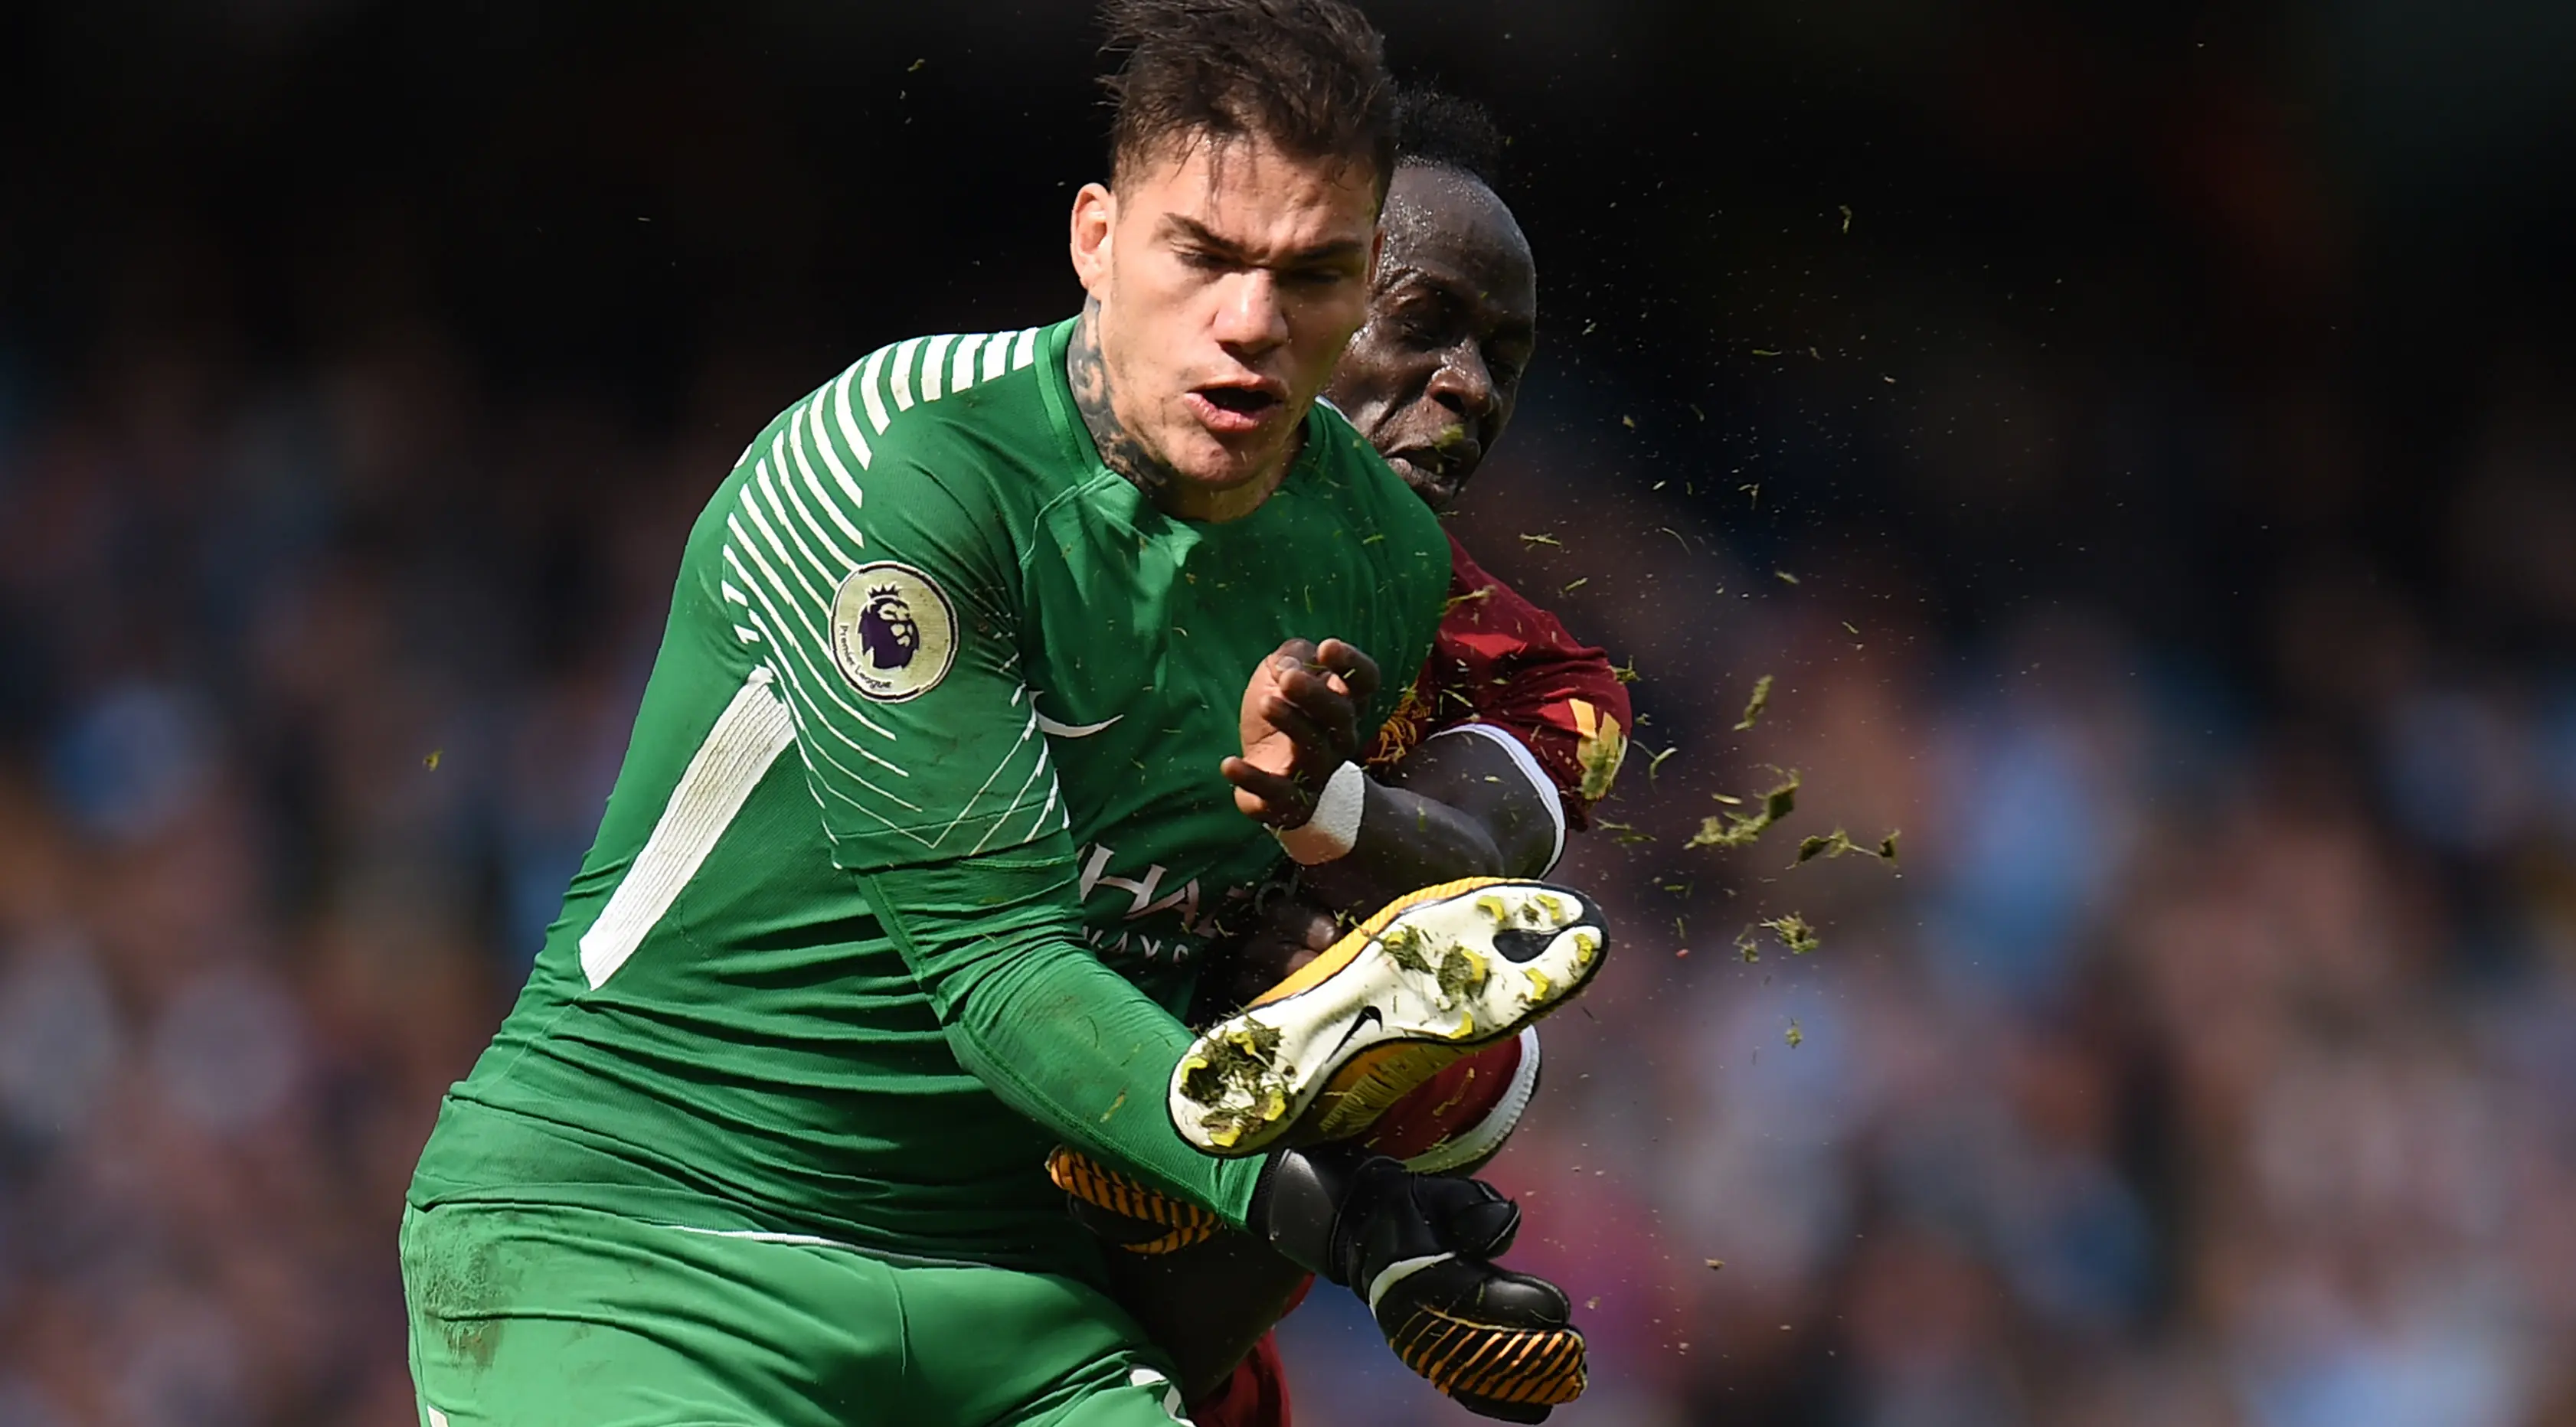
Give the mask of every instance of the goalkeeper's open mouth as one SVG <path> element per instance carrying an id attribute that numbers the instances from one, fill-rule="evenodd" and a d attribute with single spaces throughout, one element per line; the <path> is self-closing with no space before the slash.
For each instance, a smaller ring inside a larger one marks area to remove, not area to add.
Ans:
<path id="1" fill-rule="evenodd" d="M 1283 417 L 1287 408 L 1284 385 L 1274 381 L 1248 383 L 1223 383 L 1194 388 L 1185 397 L 1195 417 L 1208 431 L 1221 436 L 1242 436 L 1257 433 Z"/>

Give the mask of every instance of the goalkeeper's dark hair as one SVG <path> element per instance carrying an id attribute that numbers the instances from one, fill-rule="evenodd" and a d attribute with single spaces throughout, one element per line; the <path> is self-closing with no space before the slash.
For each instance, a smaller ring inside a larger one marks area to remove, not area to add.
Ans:
<path id="1" fill-rule="evenodd" d="M 1472 177 L 1499 193 L 1503 157 L 1507 141 L 1491 113 L 1481 104 L 1425 84 L 1409 83 L 1399 86 L 1397 94 L 1397 162 L 1446 168 Z"/>
<path id="2" fill-rule="evenodd" d="M 1256 136 L 1301 159 L 1334 159 L 1369 166 L 1381 195 L 1394 169 L 1396 91 L 1385 66 L 1383 38 L 1346 0 L 1103 0 L 1104 52 L 1119 56 L 1118 69 L 1102 80 L 1114 110 L 1110 139 L 1112 184 L 1121 184 L 1153 160 L 1180 151 L 1201 138 L 1223 141 Z"/>

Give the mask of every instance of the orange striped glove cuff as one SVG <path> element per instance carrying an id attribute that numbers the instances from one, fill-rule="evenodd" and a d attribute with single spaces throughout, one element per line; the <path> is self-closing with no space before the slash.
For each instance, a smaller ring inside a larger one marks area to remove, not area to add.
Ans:
<path id="1" fill-rule="evenodd" d="M 1060 1146 L 1049 1155 L 1046 1168 L 1051 1181 L 1074 1201 L 1076 1218 L 1104 1239 L 1134 1254 L 1164 1254 L 1206 1242 L 1225 1226 L 1221 1218 L 1209 1210 L 1165 1194 L 1078 1151 Z"/>

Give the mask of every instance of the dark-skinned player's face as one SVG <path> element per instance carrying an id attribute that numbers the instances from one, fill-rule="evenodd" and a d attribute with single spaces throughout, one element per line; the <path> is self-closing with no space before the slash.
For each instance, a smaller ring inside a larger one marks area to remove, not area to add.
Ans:
<path id="1" fill-rule="evenodd" d="M 1507 206 L 1480 180 L 1444 167 L 1406 163 L 1395 174 L 1381 220 L 1385 238 L 1365 320 L 1327 386 L 1327 394 L 1399 474 L 1435 509 L 1445 507 L 1467 482 L 1507 425 L 1535 346 L 1537 297 L 1534 261 L 1525 237 Z"/>

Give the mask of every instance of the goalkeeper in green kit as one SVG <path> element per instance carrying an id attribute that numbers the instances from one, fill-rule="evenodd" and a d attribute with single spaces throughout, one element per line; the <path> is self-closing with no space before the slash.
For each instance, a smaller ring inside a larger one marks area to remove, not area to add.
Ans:
<path id="1" fill-rule="evenodd" d="M 1352 766 L 1439 624 L 1452 558 L 1430 512 L 1316 393 L 1364 312 L 1391 152 L 1390 95 L 1376 34 L 1340 0 L 1115 0 L 1110 24 L 1130 52 L 1117 81 L 1112 180 L 1075 200 L 1072 257 L 1090 299 L 1079 318 L 1043 328 L 910 339 L 871 353 L 789 408 L 751 443 L 690 534 L 663 643 L 600 832 L 516 1006 L 471 1074 L 448 1095 L 414 1178 L 400 1238 L 415 1381 L 428 1427 L 1168 1423 L 1180 1415 L 1168 1360 L 1101 1290 L 1100 1251 L 1041 1168 L 1060 1143 L 1247 1232 L 1367 1300 L 1391 1340 L 1473 1407 L 1530 1421 L 1580 1386 L 1581 1348 L 1556 1289 L 1492 1265 L 1518 1225 L 1514 1207 L 1475 1181 L 1428 1179 L 1333 1146 L 1439 1067 L 1564 1003 L 1598 968 L 1608 932 L 1585 898 L 1527 881 L 1469 878 L 1402 898 L 1260 1001 L 1195 1038 L 1180 1022 L 1200 952 L 1290 857 L 1404 863 L 1439 813 Z"/>

